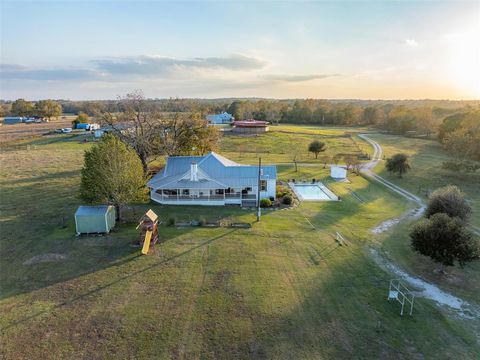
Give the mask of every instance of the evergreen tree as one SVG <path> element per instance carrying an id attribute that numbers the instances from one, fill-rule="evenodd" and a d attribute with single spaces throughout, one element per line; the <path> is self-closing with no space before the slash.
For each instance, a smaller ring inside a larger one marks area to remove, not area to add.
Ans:
<path id="1" fill-rule="evenodd" d="M 83 201 L 93 204 L 110 204 L 115 205 L 117 212 L 117 216 L 120 216 L 120 208 L 123 204 L 135 202 L 141 202 L 147 199 L 146 181 L 143 174 L 142 164 L 134 150 L 129 147 L 116 137 L 112 135 L 106 134 L 100 142 L 89 150 L 85 152 L 84 161 L 84 166 L 81 172 L 80 197 Z"/>

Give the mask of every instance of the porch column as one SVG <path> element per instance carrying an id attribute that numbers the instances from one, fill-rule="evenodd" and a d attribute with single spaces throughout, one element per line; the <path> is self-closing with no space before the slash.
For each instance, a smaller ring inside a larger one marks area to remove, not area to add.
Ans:
<path id="1" fill-rule="evenodd" d="M 179 201 L 179 195 L 180 191 L 181 190 L 177 189 L 177 201 Z"/>
<path id="2" fill-rule="evenodd" d="M 209 188 L 207 192 L 208 196 L 208 201 L 210 201 L 210 190 Z"/>

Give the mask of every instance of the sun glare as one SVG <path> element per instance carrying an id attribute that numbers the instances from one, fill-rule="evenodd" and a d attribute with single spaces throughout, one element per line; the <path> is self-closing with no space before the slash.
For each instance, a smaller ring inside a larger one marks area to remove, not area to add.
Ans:
<path id="1" fill-rule="evenodd" d="M 475 29 L 464 33 L 452 34 L 448 38 L 450 45 L 448 48 L 448 53 L 450 60 L 450 75 L 455 87 L 464 93 L 466 97 L 480 98 L 480 37 L 479 30 Z"/>

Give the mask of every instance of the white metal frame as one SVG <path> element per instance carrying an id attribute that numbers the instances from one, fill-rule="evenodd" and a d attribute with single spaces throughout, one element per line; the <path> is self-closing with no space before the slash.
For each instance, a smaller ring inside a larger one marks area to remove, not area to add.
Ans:
<path id="1" fill-rule="evenodd" d="M 401 308 L 400 315 L 403 315 L 404 309 L 406 303 L 410 305 L 410 309 L 409 314 L 411 317 L 413 310 L 414 304 L 414 300 L 415 296 L 406 286 L 401 283 L 399 279 L 392 279 L 390 282 L 389 291 L 388 295 L 387 300 L 397 300 L 401 304 Z"/>
<path id="2" fill-rule="evenodd" d="M 341 233 L 337 232 L 335 234 L 335 239 L 340 246 L 344 246 L 343 245 L 345 241 L 345 239 Z"/>

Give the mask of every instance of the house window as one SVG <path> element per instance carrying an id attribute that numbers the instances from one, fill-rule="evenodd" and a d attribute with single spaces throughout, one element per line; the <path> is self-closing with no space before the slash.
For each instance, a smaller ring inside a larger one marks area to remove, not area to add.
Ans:
<path id="1" fill-rule="evenodd" d="M 263 191 L 267 191 L 267 181 L 265 180 L 260 180 L 260 190 Z"/>
<path id="2" fill-rule="evenodd" d="M 182 191 L 182 195 L 184 195 L 188 196 L 189 194 L 189 189 L 183 189 Z"/>

